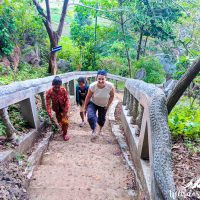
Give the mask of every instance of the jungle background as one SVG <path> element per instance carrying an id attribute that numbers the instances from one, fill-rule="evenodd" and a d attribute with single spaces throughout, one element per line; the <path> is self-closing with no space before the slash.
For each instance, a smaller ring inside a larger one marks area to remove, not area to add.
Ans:
<path id="1" fill-rule="evenodd" d="M 200 19 L 199 15 L 200 5 L 200 0 L 169 0 L 159 1 L 137 0 L 133 1 L 125 0 L 91 0 L 69 1 L 66 10 L 66 16 L 63 20 L 63 27 L 60 27 L 60 23 L 63 9 L 63 1 L 59 0 L 42 1 L 28 0 L 5 0 L 0 2 L 0 85 L 9 84 L 16 81 L 45 77 L 57 73 L 64 73 L 77 70 L 86 71 L 92 71 L 100 69 L 105 69 L 110 73 L 122 76 L 144 80 L 145 82 L 164 85 L 172 81 L 176 82 L 180 79 L 190 66 L 200 55 Z M 189 158 L 193 155 L 199 155 L 200 151 L 199 143 L 200 137 L 200 75 L 198 75 L 169 115 L 169 124 L 174 144 L 176 144 L 174 148 L 178 151 L 177 156 L 184 155 L 185 150 Z M 13 114 L 11 118 L 13 124 L 16 124 L 18 130 L 23 129 L 26 123 L 18 116 L 16 108 L 11 108 Z M 62 46 L 62 50 L 54 54 L 52 58 L 51 48 L 57 45 Z M 0 136 L 5 135 L 5 127 L 0 119 Z M 56 43 L 51 37 L 51 33 L 57 36 Z M 50 24 L 45 24 L 45 17 L 49 20 Z M 45 4 L 49 3 L 49 11 Z M 120 84 L 120 89 L 123 89 L 124 85 Z M 57 62 L 52 64 L 52 59 Z"/>

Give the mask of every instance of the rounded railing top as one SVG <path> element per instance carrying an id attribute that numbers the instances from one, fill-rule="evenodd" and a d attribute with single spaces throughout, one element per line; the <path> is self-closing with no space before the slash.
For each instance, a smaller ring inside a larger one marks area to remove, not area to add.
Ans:
<path id="1" fill-rule="evenodd" d="M 164 92 L 159 88 L 153 84 L 147 83 L 143 82 L 145 81 L 132 79 L 127 79 L 125 86 L 127 86 L 126 87 L 132 95 L 133 95 L 139 100 L 141 100 L 141 97 L 146 99 L 146 100 L 150 102 L 155 96 L 165 96 Z"/>
<path id="2" fill-rule="evenodd" d="M 0 96 L 8 95 L 16 92 L 25 90 L 31 88 L 38 88 L 44 85 L 50 86 L 52 82 L 52 81 L 55 76 L 47 76 L 49 77 L 33 79 L 29 80 L 21 81 L 14 82 L 8 85 L 6 85 L 0 86 Z M 71 80 L 79 78 L 79 76 L 90 77 L 95 77 L 97 73 L 96 71 L 74 71 L 76 72 L 71 72 L 59 75 L 64 83 L 71 81 Z M 118 76 L 112 74 L 108 74 L 108 78 L 114 79 L 120 81 L 125 81 L 126 79 L 126 78 Z"/>

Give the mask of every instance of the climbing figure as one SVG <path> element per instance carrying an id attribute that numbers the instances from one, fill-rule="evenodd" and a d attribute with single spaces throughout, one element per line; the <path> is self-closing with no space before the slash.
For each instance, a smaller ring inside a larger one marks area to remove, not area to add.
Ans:
<path id="1" fill-rule="evenodd" d="M 106 113 L 108 109 L 114 98 L 115 89 L 114 88 L 113 84 L 110 82 L 106 81 L 107 75 L 106 71 L 104 70 L 99 70 L 97 73 L 96 81 L 91 84 L 89 88 L 88 93 L 86 97 L 84 106 L 84 110 L 87 110 L 87 115 L 89 124 L 92 130 L 92 136 L 91 141 L 93 141 L 97 138 L 96 127 L 96 123 L 98 123 L 99 127 L 99 134 L 102 134 L 102 129 L 104 125 L 106 118 Z M 98 110 L 98 118 L 96 114 L 96 113 Z"/>
<path id="2" fill-rule="evenodd" d="M 52 82 L 52 88 L 47 91 L 46 96 L 46 109 L 50 119 L 54 121 L 52 114 L 52 110 L 55 112 L 56 116 L 56 118 L 59 124 L 63 134 L 63 138 L 65 141 L 69 140 L 69 137 L 67 133 L 69 123 L 67 114 L 70 106 L 70 104 L 67 91 L 66 90 L 63 86 L 62 88 L 62 81 L 60 77 L 56 75 Z M 52 106 L 51 104 L 52 102 Z"/>
<path id="3" fill-rule="evenodd" d="M 86 79 L 83 77 L 79 77 L 78 81 L 78 85 L 76 87 L 76 102 L 79 107 L 80 105 L 80 114 L 82 121 L 80 125 L 80 127 L 83 127 L 85 125 L 84 116 L 85 114 L 83 108 L 86 96 L 88 92 L 89 87 L 87 83 L 86 84 Z"/>

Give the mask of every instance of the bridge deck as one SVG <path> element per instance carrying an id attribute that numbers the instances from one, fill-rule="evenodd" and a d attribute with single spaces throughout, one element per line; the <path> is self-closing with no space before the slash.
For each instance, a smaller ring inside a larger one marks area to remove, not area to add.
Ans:
<path id="1" fill-rule="evenodd" d="M 61 137 L 57 135 L 51 142 L 48 150 L 45 154 L 41 164 L 34 173 L 34 176 L 29 188 L 30 200 L 100 200 L 127 200 L 132 199 L 128 194 L 127 186 L 132 180 L 133 182 L 131 173 L 125 164 L 118 145 L 117 142 L 111 132 L 108 120 L 106 123 L 104 130 L 104 137 L 100 137 L 94 142 L 90 142 L 91 132 L 88 125 L 80 129 L 78 125 L 80 121 L 79 112 L 76 107 L 72 106 L 71 111 L 69 133 L 71 137 L 70 141 L 66 142 L 62 141 Z"/>

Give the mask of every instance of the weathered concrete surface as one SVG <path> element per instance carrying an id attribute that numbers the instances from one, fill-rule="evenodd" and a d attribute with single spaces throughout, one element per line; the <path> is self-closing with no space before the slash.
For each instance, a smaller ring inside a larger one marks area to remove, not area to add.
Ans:
<path id="1" fill-rule="evenodd" d="M 125 110 L 125 106 L 123 106 L 122 109 L 121 117 L 125 135 L 126 139 L 127 142 L 129 146 L 132 159 L 133 159 L 134 165 L 136 167 L 137 175 L 140 180 L 141 186 L 142 187 L 141 190 L 144 191 L 144 195 L 146 196 L 146 199 L 150 199 L 149 192 L 150 194 L 151 189 L 151 185 L 150 178 L 145 179 L 144 173 L 148 175 L 147 177 L 150 177 L 150 169 L 142 166 L 143 163 L 141 163 L 140 158 L 140 157 L 137 152 L 138 152 L 138 147 L 139 139 L 136 135 L 135 132 L 136 132 L 135 128 L 133 128 L 132 124 L 130 124 L 131 116 L 127 117 L 128 110 Z M 145 172 L 143 170 L 144 168 Z"/>
<path id="2" fill-rule="evenodd" d="M 27 188 L 29 184 L 33 174 L 34 169 L 35 169 L 40 162 L 45 151 L 47 150 L 49 142 L 52 137 L 53 133 L 51 132 L 49 132 L 45 138 L 38 144 L 36 149 L 32 152 L 31 157 L 30 155 L 27 161 L 28 165 L 25 171 L 25 172 L 27 175 Z"/>
<path id="3" fill-rule="evenodd" d="M 35 129 L 31 130 L 30 132 L 25 135 L 24 135 L 19 139 L 19 143 L 17 147 L 16 148 L 12 150 L 8 150 L 6 151 L 0 152 L 0 163 L 3 163 L 9 160 L 10 160 L 15 157 L 16 152 L 25 153 L 32 147 L 35 142 L 37 138 L 40 134 L 40 130 L 42 130 L 42 129 L 45 124 L 43 123 L 41 123 L 39 131 Z"/>
<path id="4" fill-rule="evenodd" d="M 41 165 L 38 166 L 35 172 L 29 188 L 30 200 L 79 200 L 83 199 L 92 200 L 129 200 L 134 199 L 128 195 L 127 182 L 130 176 L 130 172 L 125 165 L 118 145 L 114 137 L 111 133 L 108 121 L 106 123 L 104 131 L 104 137 L 99 137 L 95 142 L 91 142 L 91 131 L 88 125 L 83 128 L 79 127 L 80 120 L 78 108 L 74 107 L 70 116 L 70 123 L 69 132 L 71 139 L 67 142 L 63 141 L 59 135 L 56 135 L 50 145 L 48 150 L 44 155 Z"/>
<path id="5" fill-rule="evenodd" d="M 175 185 L 173 178 L 171 162 L 171 139 L 167 121 L 167 115 L 166 100 L 165 95 L 163 91 L 152 84 L 148 84 L 141 81 L 128 79 L 126 82 L 125 97 L 124 95 L 123 105 L 125 105 L 123 108 L 122 119 L 125 131 L 134 161 L 136 162 L 136 166 L 142 183 L 146 183 L 149 194 L 150 199 L 167 199 L 171 200 L 174 199 L 170 196 L 170 192 L 176 193 Z M 137 112 L 137 119 L 131 120 L 138 125 L 137 121 L 139 118 L 142 125 L 139 133 L 137 138 L 135 135 L 135 131 L 128 115 L 135 115 L 131 110 L 132 105 L 131 102 L 131 98 L 134 98 L 142 108 L 144 111 L 143 115 Z M 145 160 L 141 160 L 142 158 L 145 159 L 149 158 L 149 165 Z M 147 169 L 150 172 L 146 172 Z"/>
<path id="6" fill-rule="evenodd" d="M 0 86 L 0 97 L 1 95 L 0 102 L 0 109 L 7 107 L 10 105 L 17 103 L 25 99 L 30 98 L 30 96 L 43 92 L 47 90 L 51 87 L 54 76 L 50 76 L 48 77 L 35 79 L 15 82 L 8 85 L 2 86 Z M 63 83 L 65 83 L 75 79 L 77 79 L 81 76 L 86 77 L 95 77 L 97 72 L 93 72 L 87 71 L 89 72 L 71 72 L 64 74 L 59 75 L 62 79 Z M 108 77 L 115 80 L 125 81 L 127 79 L 122 77 L 113 75 L 108 73 Z"/>

